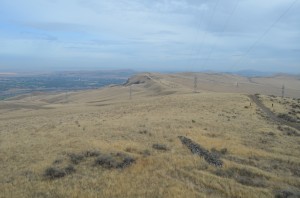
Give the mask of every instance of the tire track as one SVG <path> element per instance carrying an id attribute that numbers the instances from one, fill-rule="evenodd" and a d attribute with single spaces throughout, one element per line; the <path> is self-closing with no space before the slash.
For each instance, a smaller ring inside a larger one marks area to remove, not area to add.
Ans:
<path id="1" fill-rule="evenodd" d="M 268 108 L 260 101 L 256 95 L 248 95 L 248 96 L 262 111 L 267 114 L 268 117 L 275 122 L 279 123 L 280 124 L 289 126 L 298 130 L 300 130 L 300 126 L 299 124 L 287 121 L 280 118 Z"/>

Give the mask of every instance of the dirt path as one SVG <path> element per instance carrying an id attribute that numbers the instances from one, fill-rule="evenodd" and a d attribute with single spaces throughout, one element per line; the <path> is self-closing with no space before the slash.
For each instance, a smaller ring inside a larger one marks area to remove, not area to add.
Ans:
<path id="1" fill-rule="evenodd" d="M 296 123 L 289 122 L 280 118 L 279 119 L 275 113 L 274 113 L 261 102 L 256 95 L 248 95 L 248 96 L 262 111 L 266 113 L 269 118 L 278 123 L 286 125 L 294 128 L 300 130 L 300 125 Z"/>

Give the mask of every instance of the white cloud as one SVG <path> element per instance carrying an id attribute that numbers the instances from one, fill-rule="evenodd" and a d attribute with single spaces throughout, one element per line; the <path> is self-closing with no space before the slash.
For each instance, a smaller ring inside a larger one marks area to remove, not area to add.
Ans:
<path id="1" fill-rule="evenodd" d="M 7 47 L 0 50 L 0 58 L 8 54 L 18 56 L 35 56 L 48 57 L 53 59 L 67 58 L 72 62 L 72 57 L 79 57 L 91 64 L 90 58 L 97 60 L 102 59 L 110 60 L 112 65 L 123 65 L 119 58 L 128 60 L 126 67 L 130 67 L 137 58 L 145 61 L 139 65 L 146 66 L 155 58 L 158 68 L 165 66 L 171 67 L 174 63 L 170 60 L 177 60 L 177 67 L 184 67 L 189 64 L 184 64 L 185 60 L 209 57 L 212 68 L 217 63 L 223 62 L 218 68 L 226 68 L 233 63 L 232 56 L 238 54 L 243 54 L 259 37 L 284 11 L 293 1 L 279 0 L 266 1 L 252 0 L 238 0 L 220 1 L 217 9 L 213 12 L 216 1 L 204 0 L 114 0 L 107 1 L 87 0 L 66 0 L 62 1 L 54 0 L 1 0 L 0 5 L 0 44 Z M 290 11 L 262 40 L 245 59 L 256 58 L 254 62 L 259 69 L 262 64 L 266 66 L 269 59 L 270 71 L 274 59 L 284 59 L 292 57 L 282 52 L 296 49 L 300 39 L 300 18 L 299 5 L 296 4 Z M 233 14 L 232 11 L 239 1 L 238 7 Z M 232 14 L 231 20 L 226 24 L 227 18 Z M 294 62 L 299 62 L 299 58 L 293 57 Z M 192 61 L 195 66 L 201 62 Z M 264 57 L 258 55 L 256 51 L 260 52 Z M 217 61 L 218 57 L 224 60 Z M 291 64 L 292 69 L 296 63 Z"/>

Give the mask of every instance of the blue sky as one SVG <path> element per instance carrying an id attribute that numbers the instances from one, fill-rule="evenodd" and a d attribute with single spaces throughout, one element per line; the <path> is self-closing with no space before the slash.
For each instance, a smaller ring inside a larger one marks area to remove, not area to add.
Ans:
<path id="1" fill-rule="evenodd" d="M 253 70 L 296 73 L 300 73 L 300 2 L 291 0 L 176 0 L 55 0 L 0 0 L 0 71 L 64 70 L 119 69 L 129 68 L 142 71 L 185 71 L 214 70 L 218 71 Z M 278 22 L 274 23 L 291 5 L 293 5 L 288 11 Z"/>

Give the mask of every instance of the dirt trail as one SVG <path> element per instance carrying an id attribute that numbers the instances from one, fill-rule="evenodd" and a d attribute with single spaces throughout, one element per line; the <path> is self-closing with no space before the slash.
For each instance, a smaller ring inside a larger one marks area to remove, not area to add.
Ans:
<path id="1" fill-rule="evenodd" d="M 262 111 L 266 113 L 269 118 L 278 123 L 286 125 L 294 128 L 300 130 L 300 125 L 296 123 L 289 122 L 280 118 L 268 108 L 260 101 L 256 95 L 248 95 L 248 96 Z"/>

